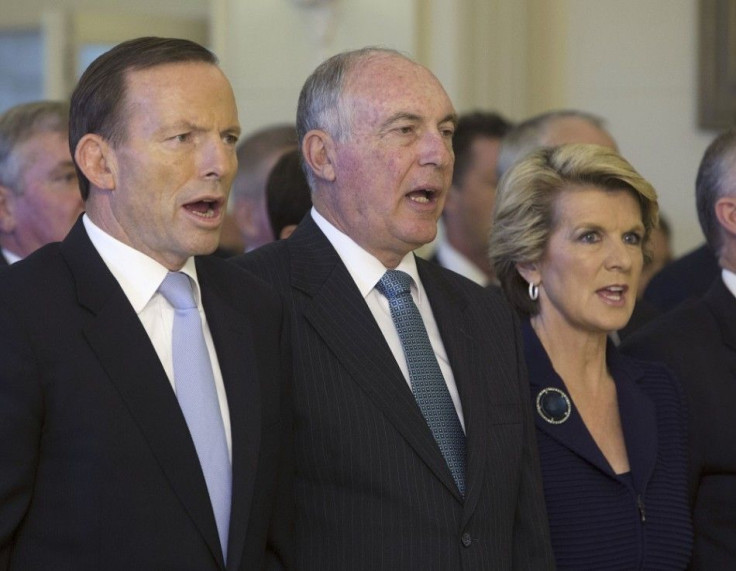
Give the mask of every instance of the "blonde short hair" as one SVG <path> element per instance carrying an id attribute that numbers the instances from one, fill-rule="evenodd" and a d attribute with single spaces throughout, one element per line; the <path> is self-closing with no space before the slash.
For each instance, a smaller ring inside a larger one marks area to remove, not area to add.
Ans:
<path id="1" fill-rule="evenodd" d="M 607 190 L 628 190 L 636 197 L 641 207 L 642 219 L 645 229 L 644 242 L 645 246 L 652 230 L 658 224 L 658 207 L 656 191 L 632 166 L 615 151 L 610 148 L 587 144 L 569 144 L 556 147 L 538 149 L 513 166 L 500 181 L 497 189 L 489 248 L 490 259 L 503 289 L 510 302 L 525 315 L 536 315 L 539 306 L 528 297 L 528 285 L 517 271 L 516 264 L 540 261 L 555 226 L 554 208 L 557 198 L 562 191 L 581 186 L 592 186 Z"/>

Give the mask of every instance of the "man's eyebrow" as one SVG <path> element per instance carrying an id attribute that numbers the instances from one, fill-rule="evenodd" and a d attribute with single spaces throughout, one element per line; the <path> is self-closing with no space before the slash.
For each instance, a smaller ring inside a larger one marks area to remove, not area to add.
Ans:
<path id="1" fill-rule="evenodd" d="M 450 113 L 445 117 L 441 120 L 439 124 L 450 122 L 455 126 L 457 125 L 458 121 L 458 117 L 457 113 Z"/>
<path id="2" fill-rule="evenodd" d="M 413 113 L 405 112 L 398 112 L 386 119 L 381 125 L 381 130 L 383 130 L 395 123 L 401 121 L 417 122 L 421 121 L 421 117 Z"/>

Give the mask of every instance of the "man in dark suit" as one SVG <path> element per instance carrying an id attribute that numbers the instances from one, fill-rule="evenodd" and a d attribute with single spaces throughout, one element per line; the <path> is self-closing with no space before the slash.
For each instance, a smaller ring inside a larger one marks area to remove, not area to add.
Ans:
<path id="1" fill-rule="evenodd" d="M 83 210 L 83 205 L 68 142 L 68 104 L 60 101 L 37 101 L 14 106 L 0 116 L 0 266 L 6 266 L 27 256 L 45 244 L 63 239 Z"/>
<path id="2" fill-rule="evenodd" d="M 283 436 L 289 432 L 289 414 L 284 395 L 289 356 L 280 300 L 267 286 L 221 259 L 199 256 L 215 250 L 236 163 L 235 148 L 240 126 L 231 86 L 208 50 L 184 39 L 141 38 L 118 45 L 91 64 L 71 97 L 70 142 L 87 210 L 63 242 L 48 245 L 1 273 L 0 284 L 0 568 L 11 570 L 257 570 L 279 547 L 273 518 Z"/>
<path id="3" fill-rule="evenodd" d="M 736 394 L 736 275 L 736 196 L 733 183 L 736 178 L 736 132 L 730 131 L 716 138 L 706 151 L 701 163 L 696 180 L 696 202 L 700 223 L 709 245 L 717 255 L 722 272 L 702 298 L 685 302 L 653 321 L 624 341 L 623 351 L 642 358 L 663 361 L 672 368 L 684 385 L 689 401 L 690 478 L 695 537 L 691 569 L 736 569 L 736 417 L 733 410 Z"/>
<path id="4" fill-rule="evenodd" d="M 353 570 L 549 569 L 553 567 L 526 380 L 515 314 L 500 296 L 432 263 L 414 257 L 412 250 L 432 240 L 452 176 L 455 111 L 439 81 L 426 69 L 394 51 L 370 48 L 336 55 L 318 67 L 301 90 L 297 119 L 301 147 L 315 207 L 290 237 L 235 259 L 237 263 L 265 278 L 290 301 L 294 347 L 295 463 L 295 555 L 298 570 Z M 407 336 L 403 317 L 402 307 L 415 329 Z M 394 280 L 404 284 L 399 302 L 393 291 Z"/>

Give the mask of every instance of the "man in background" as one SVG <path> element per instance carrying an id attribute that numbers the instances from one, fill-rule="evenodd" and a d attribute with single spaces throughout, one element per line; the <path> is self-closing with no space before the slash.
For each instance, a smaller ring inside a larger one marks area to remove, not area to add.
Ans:
<path id="1" fill-rule="evenodd" d="M 736 399 L 736 131 L 731 130 L 717 137 L 706 150 L 698 170 L 695 193 L 698 217 L 709 248 L 716 254 L 721 271 L 703 297 L 685 301 L 633 334 L 622 345 L 622 351 L 644 359 L 662 361 L 672 369 L 683 384 L 688 398 L 688 412 L 690 467 L 690 481 L 695 539 L 691 568 L 697 570 L 736 569 L 736 417 L 732 408 Z"/>
<path id="2" fill-rule="evenodd" d="M 266 201 L 266 182 L 272 168 L 284 152 L 297 147 L 296 128 L 292 125 L 285 124 L 265 127 L 247 136 L 237 148 L 238 169 L 233 185 L 232 211 L 235 222 L 240 231 L 246 252 L 257 248 L 276 239 L 269 223 Z"/>
<path id="3" fill-rule="evenodd" d="M 68 143 L 68 131 L 69 109 L 68 104 L 56 101 L 40 101 L 15 106 L 0 116 L 0 266 L 13 263 L 27 256 L 45 244 L 62 240 L 66 235 L 84 208 Z"/>
<path id="4" fill-rule="evenodd" d="M 496 165 L 501 139 L 511 128 L 511 124 L 497 113 L 476 111 L 459 117 L 453 141 L 455 160 L 452 184 L 449 190 L 442 215 L 445 233 L 437 245 L 433 261 L 466 277 L 484 286 L 494 282 L 494 274 L 488 258 L 488 242 L 497 181 Z"/>
<path id="5" fill-rule="evenodd" d="M 596 144 L 618 150 L 616 143 L 605 127 L 603 120 L 595 115 L 586 112 L 575 110 L 557 110 L 548 112 L 529 118 L 518 124 L 506 135 L 502 141 L 497 163 L 497 176 L 499 180 L 503 175 L 514 163 L 540 147 L 551 147 L 569 143 Z"/>
<path id="6" fill-rule="evenodd" d="M 303 218 L 308 214 L 312 205 L 310 188 L 301 164 L 301 154 L 297 147 L 282 155 L 271 171 L 266 184 L 267 206 L 270 224 L 276 239 L 284 239 L 291 235 Z"/>

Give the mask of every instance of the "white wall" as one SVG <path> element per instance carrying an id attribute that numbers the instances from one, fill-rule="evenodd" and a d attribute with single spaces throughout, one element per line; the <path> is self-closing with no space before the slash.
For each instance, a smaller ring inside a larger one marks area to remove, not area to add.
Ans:
<path id="1" fill-rule="evenodd" d="M 339 51 L 370 45 L 382 45 L 412 53 L 415 47 L 414 8 L 411 2 L 391 0 L 338 0 L 332 26 L 328 25 L 329 17 L 323 10 L 298 6 L 290 0 L 225 0 L 224 9 L 227 31 L 224 36 L 224 53 L 220 54 L 224 69 L 232 81 L 238 103 L 240 118 L 244 133 L 273 122 L 294 121 L 298 94 L 306 78 L 323 59 Z"/>
<path id="2" fill-rule="evenodd" d="M 550 91 L 547 108 L 564 107 L 581 108 L 601 115 L 606 119 L 622 153 L 658 190 L 662 210 L 673 224 L 675 249 L 679 254 L 703 241 L 694 206 L 694 182 L 698 164 L 707 145 L 717 133 L 700 130 L 697 126 L 697 45 L 698 37 L 697 0 L 554 0 L 536 0 L 556 5 L 555 30 L 549 33 L 557 47 L 541 45 L 531 50 L 537 66 L 550 70 L 545 80 L 558 83 Z M 530 112 L 538 112 L 545 102 L 543 97 L 531 102 Z M 531 91 L 544 94 L 544 87 L 530 78 Z"/>

